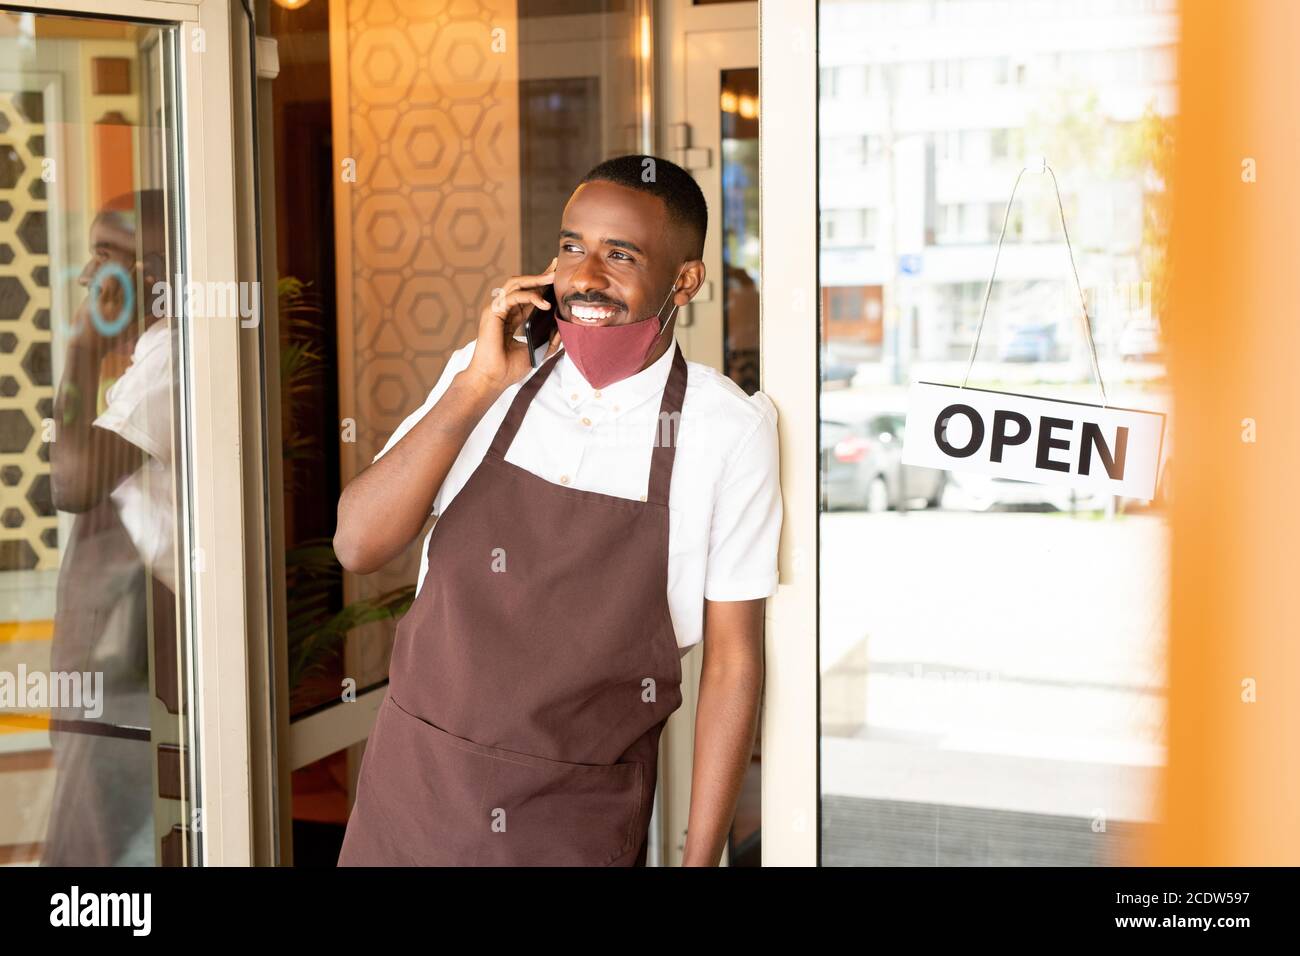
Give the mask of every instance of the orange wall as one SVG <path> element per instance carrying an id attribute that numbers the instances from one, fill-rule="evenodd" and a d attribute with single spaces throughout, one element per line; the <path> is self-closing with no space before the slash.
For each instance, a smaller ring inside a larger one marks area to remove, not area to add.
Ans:
<path id="1" fill-rule="evenodd" d="M 1300 4 L 1290 0 L 1184 0 L 1179 55 L 1180 99 L 1175 147 L 1171 314 L 1167 329 L 1174 394 L 1169 756 L 1162 792 L 1161 825 L 1146 850 L 1146 863 L 1220 865 L 1300 863 L 1300 499 L 1300 270 L 1294 250 L 1300 218 L 1300 55 Z M 1243 182 L 1243 161 L 1256 162 L 1257 182 Z M 1254 681 L 1255 703 L 1243 701 L 1246 681 Z M 1246 419 L 1254 419 L 1256 441 L 1247 440 Z"/>

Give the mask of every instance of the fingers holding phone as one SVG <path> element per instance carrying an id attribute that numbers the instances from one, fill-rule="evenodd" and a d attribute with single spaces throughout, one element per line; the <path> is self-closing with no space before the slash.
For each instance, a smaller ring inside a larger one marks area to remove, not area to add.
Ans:
<path id="1" fill-rule="evenodd" d="M 554 298 L 550 294 L 557 260 L 553 260 L 548 270 L 540 274 L 510 277 L 495 294 L 481 314 L 476 346 L 468 369 L 492 387 L 503 390 L 523 378 L 533 366 L 529 348 L 515 336 L 523 331 L 524 324 L 536 310 L 554 313 Z"/>

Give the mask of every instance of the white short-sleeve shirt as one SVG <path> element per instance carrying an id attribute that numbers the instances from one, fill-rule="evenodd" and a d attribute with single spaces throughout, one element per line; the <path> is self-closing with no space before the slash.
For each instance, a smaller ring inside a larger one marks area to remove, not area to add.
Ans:
<path id="1" fill-rule="evenodd" d="M 688 381 L 681 414 L 669 498 L 668 599 L 677 642 L 684 651 L 703 638 L 704 601 L 738 601 L 772 596 L 777 587 L 777 551 L 782 519 L 775 406 L 762 391 L 751 396 L 712 367 L 688 361 Z M 536 395 L 505 459 L 549 481 L 576 488 L 631 499 L 643 499 L 648 491 L 649 472 L 661 397 L 678 345 L 677 341 L 650 367 L 599 390 L 592 388 L 565 353 Z M 502 393 L 474 428 L 435 497 L 432 512 L 440 515 L 479 465 L 519 388 L 533 371 Z M 453 376 L 468 366 L 476 342 L 472 341 L 454 352 L 426 401 L 400 424 L 374 461 L 400 441 L 450 386 Z M 428 536 L 423 541 L 417 591 L 427 572 Z"/>
<path id="2" fill-rule="evenodd" d="M 167 321 L 156 321 L 138 337 L 129 366 L 105 391 L 106 409 L 91 424 L 118 434 L 147 454 L 146 462 L 113 490 L 110 497 L 116 503 L 120 518 L 146 566 L 173 591 L 176 587 L 173 550 L 175 545 L 174 492 L 172 474 L 172 419 L 171 330 Z"/>

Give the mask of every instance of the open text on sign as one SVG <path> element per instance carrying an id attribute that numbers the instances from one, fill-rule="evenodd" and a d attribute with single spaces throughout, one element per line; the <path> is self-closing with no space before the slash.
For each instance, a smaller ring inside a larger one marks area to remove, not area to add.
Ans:
<path id="1" fill-rule="evenodd" d="M 1164 414 L 980 389 L 921 382 L 910 388 L 902 462 L 907 464 L 1043 483 L 1149 500 L 1154 497 L 1160 464 L 1165 422 Z"/>

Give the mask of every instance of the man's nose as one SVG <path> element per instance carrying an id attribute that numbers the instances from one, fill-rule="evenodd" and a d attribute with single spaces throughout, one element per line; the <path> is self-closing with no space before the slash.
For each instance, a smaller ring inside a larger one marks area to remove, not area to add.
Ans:
<path id="1" fill-rule="evenodd" d="M 94 267 L 95 263 L 93 259 L 88 261 L 78 277 L 78 284 L 84 287 L 88 287 L 93 279 L 95 271 Z"/>
<path id="2" fill-rule="evenodd" d="M 584 295 L 595 293 L 600 293 L 607 288 L 608 282 L 598 256 L 586 256 L 574 269 L 570 274 L 569 284 L 574 292 Z"/>

